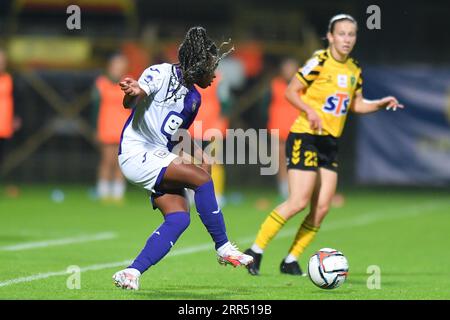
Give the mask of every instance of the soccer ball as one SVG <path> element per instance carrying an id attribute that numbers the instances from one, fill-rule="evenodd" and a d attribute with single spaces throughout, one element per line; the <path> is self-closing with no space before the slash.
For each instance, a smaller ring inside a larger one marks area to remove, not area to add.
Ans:
<path id="1" fill-rule="evenodd" d="M 308 276 L 315 285 L 323 289 L 333 289 L 342 285 L 345 281 L 347 277 L 349 268 L 347 259 L 342 253 L 334 249 L 328 248 L 322 248 L 311 257 L 308 264 Z"/>

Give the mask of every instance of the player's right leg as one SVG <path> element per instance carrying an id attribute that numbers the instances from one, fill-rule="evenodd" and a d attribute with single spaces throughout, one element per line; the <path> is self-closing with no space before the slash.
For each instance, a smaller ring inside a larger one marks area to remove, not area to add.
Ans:
<path id="1" fill-rule="evenodd" d="M 280 266 L 281 273 L 297 275 L 301 275 L 302 273 L 298 263 L 298 258 L 305 250 L 314 239 L 318 232 L 322 222 L 329 210 L 331 202 L 336 190 L 338 176 L 336 172 L 325 168 L 320 168 L 319 171 L 318 182 L 312 198 L 310 212 L 305 218 L 297 233 L 295 238 L 289 250 L 288 256 L 283 260 Z"/>
<path id="2" fill-rule="evenodd" d="M 291 169 L 288 172 L 289 194 L 288 199 L 273 210 L 261 225 L 254 243 L 251 248 L 247 249 L 245 253 L 254 257 L 255 262 L 247 268 L 250 274 L 254 275 L 258 275 L 262 258 L 262 255 L 266 247 L 291 217 L 300 212 L 308 205 L 315 186 L 317 175 L 316 171 L 310 171 Z"/>
<path id="3" fill-rule="evenodd" d="M 188 202 L 184 194 L 184 190 L 176 190 L 171 193 L 166 193 L 154 199 L 154 205 L 163 213 L 164 221 L 151 235 L 148 239 L 145 246 L 129 267 L 114 274 L 113 278 L 116 286 L 126 289 L 139 290 L 139 277 L 148 269 L 159 262 L 167 254 L 190 223 L 189 208 Z"/>
<path id="4" fill-rule="evenodd" d="M 225 223 L 222 212 L 216 200 L 213 182 L 210 175 L 204 170 L 194 164 L 183 162 L 178 159 L 171 162 L 164 174 L 161 184 L 161 189 L 171 189 L 185 187 L 193 189 L 195 193 L 194 198 L 196 208 L 201 220 L 215 243 L 215 248 L 217 252 L 219 262 L 224 265 L 229 264 L 234 266 L 247 265 L 253 261 L 252 257 L 240 252 L 238 248 L 228 240 Z"/>
<path id="5" fill-rule="evenodd" d="M 261 226 L 258 233 L 255 241 L 251 248 L 244 252 L 254 257 L 255 263 L 247 268 L 250 274 L 258 276 L 263 252 L 269 243 L 281 229 L 288 219 L 304 209 L 309 203 L 316 184 L 318 165 L 316 140 L 313 135 L 290 132 L 286 142 L 286 155 L 287 159 L 289 194 L 288 199 L 271 212 Z"/>
<path id="6" fill-rule="evenodd" d="M 336 191 L 337 182 L 338 178 L 337 171 L 338 164 L 337 159 L 338 146 L 337 139 L 330 136 L 320 136 L 315 138 L 317 150 L 317 161 L 309 161 L 315 163 L 319 166 L 318 173 L 318 177 L 316 187 L 311 203 L 310 213 L 305 218 L 297 233 L 289 252 L 288 256 L 283 260 L 280 266 L 280 271 L 287 274 L 300 275 L 302 274 L 298 261 L 298 257 L 302 254 L 315 237 L 324 218 L 327 214 L 334 195 Z"/>

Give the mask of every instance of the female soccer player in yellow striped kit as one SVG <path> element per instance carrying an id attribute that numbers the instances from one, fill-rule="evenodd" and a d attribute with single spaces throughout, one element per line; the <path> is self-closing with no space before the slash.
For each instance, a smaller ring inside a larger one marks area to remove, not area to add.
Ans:
<path id="1" fill-rule="evenodd" d="M 289 219 L 310 205 L 310 210 L 300 227 L 286 257 L 281 262 L 280 271 L 287 274 L 303 275 L 297 259 L 313 240 L 329 210 L 330 204 L 336 189 L 338 177 L 337 168 L 338 141 L 343 130 L 348 110 L 362 114 L 374 112 L 384 108 L 390 109 L 403 108 L 395 97 L 390 96 L 377 100 L 369 101 L 363 98 L 361 69 L 356 61 L 349 56 L 356 42 L 357 32 L 357 22 L 352 16 L 341 14 L 333 17 L 329 23 L 327 35 L 329 46 L 326 50 L 317 50 L 292 79 L 285 93 L 287 100 L 295 107 L 300 110 L 300 114 L 292 125 L 286 144 L 286 152 L 288 172 L 289 198 L 273 210 L 262 224 L 253 245 L 245 253 L 254 257 L 254 263 L 246 267 L 251 275 L 258 275 L 263 253 L 269 243 Z"/>

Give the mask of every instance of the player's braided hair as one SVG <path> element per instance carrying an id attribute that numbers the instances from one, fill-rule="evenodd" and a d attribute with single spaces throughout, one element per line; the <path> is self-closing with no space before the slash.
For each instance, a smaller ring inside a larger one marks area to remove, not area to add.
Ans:
<path id="1" fill-rule="evenodd" d="M 229 44 L 231 42 L 225 42 L 218 48 L 214 42 L 207 36 L 205 28 L 197 26 L 198 27 L 192 27 L 187 33 L 184 40 L 179 47 L 178 54 L 179 61 L 183 77 L 182 78 L 183 85 L 190 86 L 200 80 L 205 73 L 213 73 L 217 67 L 220 60 L 222 59 L 235 49 L 233 47 L 225 53 L 220 52 L 222 47 Z"/>

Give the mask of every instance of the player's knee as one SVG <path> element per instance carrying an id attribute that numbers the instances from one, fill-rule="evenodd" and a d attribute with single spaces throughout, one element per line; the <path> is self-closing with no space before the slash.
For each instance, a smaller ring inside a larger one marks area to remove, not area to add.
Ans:
<path id="1" fill-rule="evenodd" d="M 212 181 L 211 175 L 206 172 L 202 170 L 203 171 L 199 171 L 199 173 L 196 177 L 194 185 L 195 188 L 197 188 L 211 181 Z"/>
<path id="2" fill-rule="evenodd" d="M 289 208 L 290 216 L 294 215 L 302 211 L 306 208 L 308 204 L 308 200 L 304 199 L 295 199 L 297 200 L 289 201 Z"/>
<path id="3" fill-rule="evenodd" d="M 286 219 L 290 219 L 305 208 L 305 206 L 299 205 L 300 204 L 293 202 L 294 203 L 289 203 L 288 201 L 286 208 L 285 213 L 284 211 L 283 217 Z"/>
<path id="4" fill-rule="evenodd" d="M 328 203 L 321 204 L 319 203 L 316 209 L 318 217 L 324 217 L 328 212 L 330 207 Z"/>

